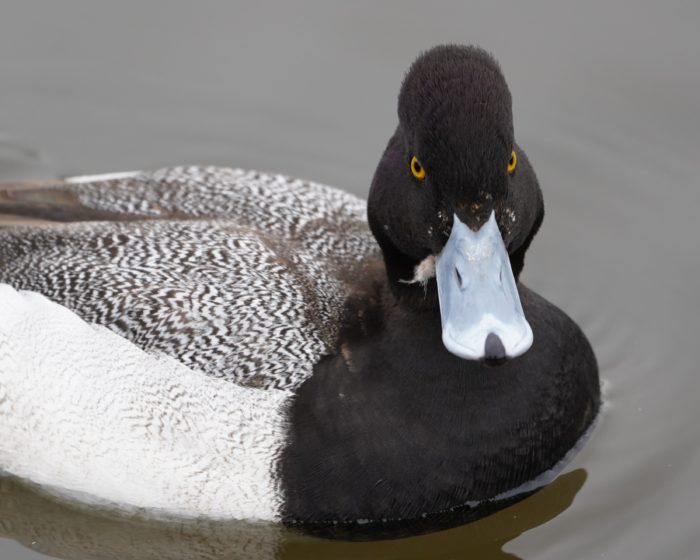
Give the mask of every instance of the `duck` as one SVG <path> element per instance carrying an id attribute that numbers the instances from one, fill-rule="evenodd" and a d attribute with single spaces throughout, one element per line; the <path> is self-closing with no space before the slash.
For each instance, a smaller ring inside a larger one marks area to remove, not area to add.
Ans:
<path id="1" fill-rule="evenodd" d="M 600 383 L 594 351 L 579 326 L 561 310 L 519 282 L 526 253 L 544 218 L 543 197 L 533 167 L 514 137 L 511 94 L 498 63 L 488 52 L 476 46 L 440 45 L 420 54 L 406 73 L 398 97 L 398 123 L 378 163 L 366 201 L 335 188 L 282 175 L 210 166 L 190 166 L 0 185 L 0 214 L 21 217 L 0 227 L 0 471 L 63 499 L 155 517 L 232 520 L 283 524 L 311 535 L 354 540 L 400 537 L 448 528 L 478 519 L 531 495 L 558 475 L 587 438 L 600 408 Z"/>

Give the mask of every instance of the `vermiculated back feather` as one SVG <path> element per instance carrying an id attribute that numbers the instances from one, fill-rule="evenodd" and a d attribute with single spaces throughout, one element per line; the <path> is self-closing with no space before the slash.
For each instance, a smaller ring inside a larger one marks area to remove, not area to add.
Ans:
<path id="1" fill-rule="evenodd" d="M 75 208 L 77 220 L 109 216 L 114 220 L 45 226 L 17 226 L 0 230 L 0 280 L 19 289 L 37 291 L 72 310 L 87 321 L 105 325 L 147 351 L 158 351 L 177 358 L 185 365 L 243 385 L 262 388 L 294 389 L 309 376 L 319 357 L 333 350 L 347 289 L 343 281 L 363 259 L 378 249 L 365 223 L 365 202 L 335 189 L 282 176 L 210 167 L 178 167 L 102 181 L 71 180 L 45 190 L 67 220 Z M 14 193 L 10 203 L 0 204 L 1 211 L 12 210 L 12 204 L 22 204 L 24 216 L 30 214 L 32 195 L 27 190 Z"/>

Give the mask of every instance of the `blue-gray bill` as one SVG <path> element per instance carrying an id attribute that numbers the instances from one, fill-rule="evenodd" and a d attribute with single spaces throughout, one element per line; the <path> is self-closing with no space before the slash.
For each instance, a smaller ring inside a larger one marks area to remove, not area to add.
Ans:
<path id="1" fill-rule="evenodd" d="M 436 260 L 436 271 L 442 326 L 442 340 L 448 350 L 459 357 L 473 360 L 514 358 L 524 353 L 532 346 L 533 337 L 532 330 L 524 315 L 507 251 L 496 221 L 495 212 L 491 212 L 490 219 L 475 233 L 455 215 L 450 237 Z"/>

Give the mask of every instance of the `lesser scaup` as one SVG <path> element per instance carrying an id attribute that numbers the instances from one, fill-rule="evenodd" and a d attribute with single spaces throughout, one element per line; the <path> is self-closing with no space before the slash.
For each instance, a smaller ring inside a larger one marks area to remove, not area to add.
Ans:
<path id="1" fill-rule="evenodd" d="M 527 250 L 544 216 L 542 196 L 531 163 L 514 138 L 510 93 L 497 63 L 483 49 L 442 45 L 422 54 L 409 69 L 398 98 L 399 123 L 377 167 L 367 204 L 349 194 L 313 183 L 235 169 L 182 167 L 0 188 L 0 212 L 56 222 L 9 226 L 0 230 L 0 421 L 0 469 L 74 498 L 165 515 L 279 521 L 322 536 L 372 538 L 429 531 L 481 517 L 530 493 L 556 471 L 589 428 L 599 408 L 598 372 L 593 351 L 578 326 L 556 307 L 517 282 Z"/>

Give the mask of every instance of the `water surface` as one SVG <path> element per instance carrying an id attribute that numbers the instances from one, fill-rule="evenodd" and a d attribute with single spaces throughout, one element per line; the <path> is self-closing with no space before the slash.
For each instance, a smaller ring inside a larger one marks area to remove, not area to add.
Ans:
<path id="1" fill-rule="evenodd" d="M 67 559 L 331 558 L 628 559 L 692 559 L 700 557 L 698 518 L 700 499 L 700 378 L 698 371 L 700 186 L 696 167 L 700 148 L 700 7 L 692 2 L 633 4 L 590 2 L 573 8 L 536 2 L 466 6 L 459 2 L 417 2 L 289 3 L 281 5 L 126 2 L 104 5 L 88 2 L 37 3 L 5 1 L 0 26 L 0 179 L 49 177 L 155 167 L 187 163 L 209 163 L 275 171 L 329 183 L 365 197 L 379 155 L 395 125 L 395 99 L 404 70 L 420 50 L 441 42 L 477 43 L 495 53 L 513 92 L 516 134 L 538 173 L 548 213 L 527 257 L 523 281 L 568 312 L 589 336 L 599 360 L 607 405 L 590 442 L 554 484 L 524 502 L 474 524 L 441 533 L 399 541 L 356 544 L 327 542 L 293 535 L 279 528 L 211 523 L 176 524 L 121 517 L 64 504 L 7 479 L 0 486 L 0 558 L 35 560 L 52 556 Z"/>

